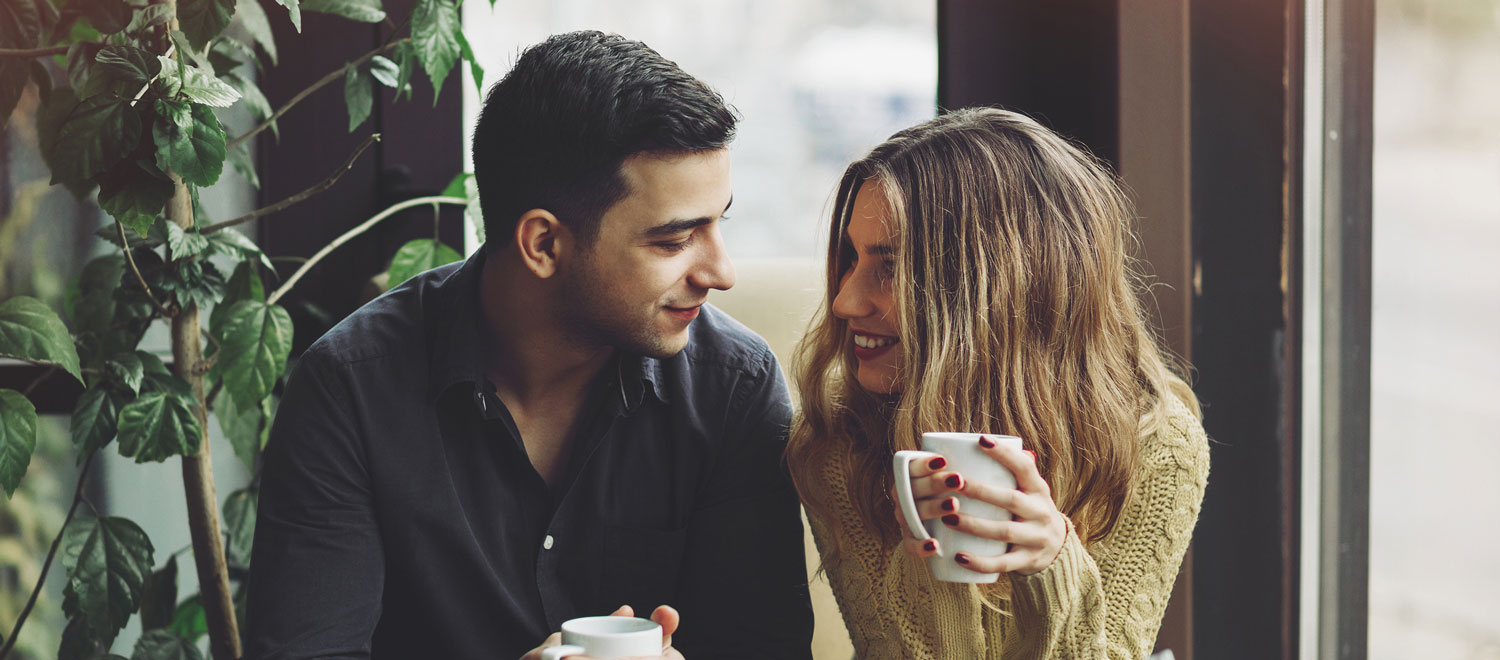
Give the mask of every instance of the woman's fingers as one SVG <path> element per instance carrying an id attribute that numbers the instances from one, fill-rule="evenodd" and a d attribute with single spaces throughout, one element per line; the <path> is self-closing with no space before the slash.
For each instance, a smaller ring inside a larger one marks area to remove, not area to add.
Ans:
<path id="1" fill-rule="evenodd" d="M 938 471 L 925 477 L 912 479 L 913 496 L 917 499 L 929 498 L 944 493 L 963 489 L 967 483 L 966 479 L 958 473 L 953 471 Z"/>
<path id="2" fill-rule="evenodd" d="M 903 540 L 903 550 L 908 554 L 914 557 L 923 558 L 931 556 L 937 553 L 938 549 L 937 541 L 932 539 L 924 540 L 919 540 L 908 537 Z"/>
<path id="3" fill-rule="evenodd" d="M 1038 494 L 1029 495 L 1020 491 L 971 481 L 963 491 L 963 495 L 972 499 L 994 505 L 1011 512 L 1019 518 L 1027 520 L 1045 518 L 1056 505 L 1048 506 L 1050 496 Z"/>
<path id="4" fill-rule="evenodd" d="M 957 498 L 951 496 L 930 498 L 917 501 L 917 510 L 921 520 L 927 520 L 958 512 L 960 507 Z"/>
<path id="5" fill-rule="evenodd" d="M 1045 528 L 1031 523 L 992 520 L 969 515 L 949 514 L 942 517 L 943 524 L 951 528 L 974 536 L 1001 541 L 1025 547 L 1044 547 L 1048 540 Z"/>
<path id="6" fill-rule="evenodd" d="M 938 457 L 912 459 L 909 463 L 910 476 L 914 479 L 928 476 L 946 466 L 947 460 L 939 455 Z"/>
<path id="7" fill-rule="evenodd" d="M 1050 498 L 1050 487 L 1040 475 L 1032 456 L 1023 451 L 1002 445 L 986 437 L 981 437 L 979 444 L 982 450 L 1006 467 L 1016 478 L 1019 489 L 1027 493 L 1045 494 Z"/>

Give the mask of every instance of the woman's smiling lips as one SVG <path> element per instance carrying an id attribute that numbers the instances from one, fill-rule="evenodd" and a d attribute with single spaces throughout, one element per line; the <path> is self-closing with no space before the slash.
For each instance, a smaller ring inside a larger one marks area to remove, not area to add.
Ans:
<path id="1" fill-rule="evenodd" d="M 854 346 L 853 350 L 856 357 L 861 360 L 870 360 L 880 356 L 887 352 L 899 342 L 897 338 L 890 336 L 872 334 L 860 332 L 853 332 L 853 339 Z"/>

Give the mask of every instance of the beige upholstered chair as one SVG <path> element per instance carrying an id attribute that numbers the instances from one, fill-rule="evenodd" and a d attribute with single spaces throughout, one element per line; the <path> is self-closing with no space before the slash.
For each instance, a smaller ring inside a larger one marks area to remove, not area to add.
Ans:
<path id="1" fill-rule="evenodd" d="M 731 290 L 711 293 L 709 302 L 725 311 L 765 338 L 781 363 L 791 386 L 790 373 L 794 348 L 805 332 L 808 322 L 821 302 L 824 284 L 823 261 L 806 259 L 736 259 L 737 282 Z M 846 660 L 854 655 L 852 647 L 826 578 L 819 578 L 811 583 L 812 599 L 816 622 L 813 650 L 815 660 Z M 818 557 L 810 533 L 805 538 L 809 576 L 818 568 Z"/>

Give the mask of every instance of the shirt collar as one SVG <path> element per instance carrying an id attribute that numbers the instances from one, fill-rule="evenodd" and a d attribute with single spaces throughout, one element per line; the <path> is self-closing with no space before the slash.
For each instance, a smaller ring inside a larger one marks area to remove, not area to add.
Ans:
<path id="1" fill-rule="evenodd" d="M 493 393 L 493 385 L 480 386 L 489 382 L 483 371 L 485 345 L 482 336 L 483 321 L 480 312 L 479 284 L 486 256 L 482 247 L 468 258 L 464 264 L 435 287 L 433 313 L 428 319 L 430 364 L 429 371 L 429 402 L 435 401 L 450 388 L 461 383 L 469 383 L 476 393 Z M 614 364 L 616 378 L 612 379 L 618 389 L 626 412 L 632 412 L 638 408 L 648 392 L 661 403 L 670 403 L 664 388 L 661 361 L 650 357 L 620 352 Z"/>

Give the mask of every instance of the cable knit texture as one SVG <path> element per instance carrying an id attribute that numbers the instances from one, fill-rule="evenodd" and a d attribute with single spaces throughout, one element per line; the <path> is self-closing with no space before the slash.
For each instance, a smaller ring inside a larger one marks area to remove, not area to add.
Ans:
<path id="1" fill-rule="evenodd" d="M 1143 660 L 1152 648 L 1170 593 L 1199 514 L 1209 467 L 1208 440 L 1199 420 L 1174 397 L 1168 402 L 1168 423 L 1159 434 L 1142 441 L 1133 497 L 1113 532 L 1094 546 L 1085 547 L 1069 522 L 1065 542 L 1055 563 L 1035 575 L 1002 577 L 998 583 L 979 587 L 934 581 L 923 560 L 910 557 L 897 546 L 883 544 L 860 520 L 850 501 L 840 460 L 830 460 L 824 470 L 832 496 L 832 518 L 814 517 L 810 522 L 819 549 L 825 552 L 837 532 L 843 559 L 825 567 L 859 659 L 949 660 L 975 658 L 1010 660 Z"/>

